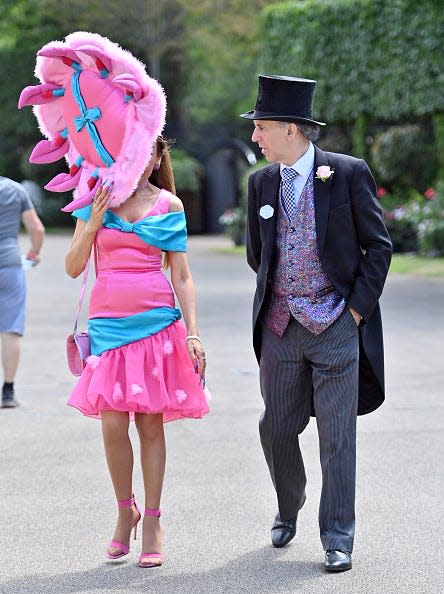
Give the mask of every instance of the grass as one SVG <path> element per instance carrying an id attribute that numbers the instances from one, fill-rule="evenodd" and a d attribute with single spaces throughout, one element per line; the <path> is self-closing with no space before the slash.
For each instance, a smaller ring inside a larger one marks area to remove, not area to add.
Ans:
<path id="1" fill-rule="evenodd" d="M 226 254 L 241 255 L 245 256 L 246 252 L 246 250 L 245 246 L 228 246 L 226 247 L 220 247 L 216 248 L 213 250 L 215 253 Z"/>
<path id="2" fill-rule="evenodd" d="M 390 268 L 390 272 L 393 273 L 418 276 L 439 277 L 444 278 L 444 257 L 436 257 L 436 258 L 403 254 L 394 254 Z"/>
<path id="3" fill-rule="evenodd" d="M 444 278 L 444 257 L 437 258 L 418 256 L 407 254 L 394 254 L 392 260 L 390 268 L 390 273 L 415 276 L 440 277 Z M 245 246 L 228 246 L 217 248 L 213 251 L 217 253 L 232 255 L 238 255 L 245 256 Z"/>

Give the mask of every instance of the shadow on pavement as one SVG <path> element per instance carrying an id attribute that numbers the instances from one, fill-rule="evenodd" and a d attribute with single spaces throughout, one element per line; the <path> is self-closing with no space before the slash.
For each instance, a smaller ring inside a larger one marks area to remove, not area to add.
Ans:
<path id="1" fill-rule="evenodd" d="M 82 572 L 67 573 L 63 575 L 32 576 L 26 575 L 19 579 L 5 581 L 0 588 L 0 592 L 18 594 L 29 594 L 59 592 L 65 594 L 108 591 L 121 593 L 150 591 L 156 594 L 229 594 L 245 594 L 272 593 L 299 591 L 306 580 L 310 580 L 312 586 L 314 580 L 325 576 L 321 563 L 278 560 L 274 553 L 280 554 L 267 546 L 239 557 L 220 567 L 206 571 L 169 575 L 164 570 L 168 570 L 168 558 L 163 568 L 143 570 L 136 565 L 135 560 L 105 563 L 95 569 Z"/>

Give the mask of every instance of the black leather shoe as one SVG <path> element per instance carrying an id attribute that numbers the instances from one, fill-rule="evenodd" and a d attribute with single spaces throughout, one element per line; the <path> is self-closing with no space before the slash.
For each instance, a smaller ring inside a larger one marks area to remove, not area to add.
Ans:
<path id="1" fill-rule="evenodd" d="M 325 556 L 324 567 L 326 571 L 331 572 L 340 572 L 352 569 L 351 553 L 345 551 L 339 550 L 327 550 Z"/>
<path id="2" fill-rule="evenodd" d="M 275 518 L 274 523 L 271 530 L 271 538 L 273 546 L 277 548 L 281 548 L 287 545 L 294 537 L 296 533 L 296 518 L 288 520 L 281 520 L 278 512 Z"/>

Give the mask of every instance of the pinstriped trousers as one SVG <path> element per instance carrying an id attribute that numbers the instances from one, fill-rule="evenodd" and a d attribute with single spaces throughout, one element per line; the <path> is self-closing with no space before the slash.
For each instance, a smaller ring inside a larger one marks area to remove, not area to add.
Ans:
<path id="1" fill-rule="evenodd" d="M 321 334 L 315 336 L 292 317 L 282 338 L 263 325 L 260 367 L 260 384 L 265 406 L 259 425 L 262 446 L 276 492 L 280 517 L 285 520 L 296 517 L 305 500 L 306 475 L 298 437 L 309 423 L 312 395 L 316 417 L 320 448 L 320 458 L 322 473 L 322 489 L 319 511 L 319 522 L 321 542 L 325 550 L 339 549 L 352 552 L 355 523 L 356 431 L 358 388 L 359 340 L 357 325 L 347 307 L 337 320 Z"/>

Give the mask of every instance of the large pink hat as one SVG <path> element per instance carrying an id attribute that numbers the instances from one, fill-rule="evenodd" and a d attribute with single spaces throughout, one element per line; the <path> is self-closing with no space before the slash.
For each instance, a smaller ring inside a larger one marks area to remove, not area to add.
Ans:
<path id="1" fill-rule="evenodd" d="M 65 156 L 69 166 L 69 173 L 59 173 L 44 188 L 56 192 L 74 191 L 74 200 L 62 209 L 68 213 L 91 203 L 98 184 L 113 181 L 110 205 L 116 207 L 126 200 L 133 192 L 150 159 L 155 141 L 165 125 L 166 100 L 164 92 L 159 83 L 147 74 L 144 65 L 130 53 L 111 41 L 97 34 L 85 32 L 76 32 L 67 36 L 64 42 L 50 42 L 38 51 L 35 73 L 42 84 L 26 87 L 21 93 L 18 106 L 33 105 L 40 129 L 47 138 L 36 145 L 29 159 L 30 163 L 50 163 Z"/>

